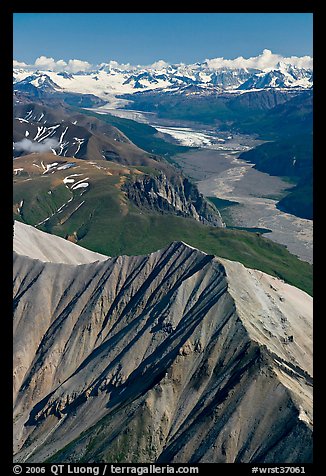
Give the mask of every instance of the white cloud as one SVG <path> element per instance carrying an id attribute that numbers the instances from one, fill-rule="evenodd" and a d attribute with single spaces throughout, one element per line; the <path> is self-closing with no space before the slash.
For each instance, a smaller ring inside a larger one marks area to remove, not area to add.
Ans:
<path id="1" fill-rule="evenodd" d="M 160 70 L 166 68 L 170 66 L 169 63 L 168 63 L 163 60 L 159 60 L 159 61 L 155 62 L 149 66 L 153 69 Z"/>
<path id="2" fill-rule="evenodd" d="M 312 64 L 313 60 L 310 56 L 298 57 L 297 56 L 285 57 L 281 55 L 272 53 L 272 51 L 268 49 L 264 49 L 260 55 L 254 57 L 246 58 L 240 56 L 234 59 L 224 59 L 223 57 L 211 59 L 206 59 L 205 61 L 208 67 L 212 69 L 231 68 L 231 69 L 240 68 L 266 70 L 275 68 L 277 64 L 281 62 L 302 68 L 312 68 Z"/>
<path id="3" fill-rule="evenodd" d="M 101 63 L 100 67 L 101 66 L 106 66 L 109 68 L 121 70 L 123 71 L 124 70 L 134 70 L 138 68 L 139 66 L 140 65 L 136 66 L 132 65 L 129 63 L 123 64 L 125 63 L 120 63 L 114 60 L 111 60 L 107 63 Z"/>
<path id="4" fill-rule="evenodd" d="M 68 65 L 65 70 L 66 71 L 72 73 L 74 73 L 82 71 L 88 71 L 90 70 L 92 66 L 89 62 L 76 59 L 71 59 L 68 61 Z"/>
<path id="5" fill-rule="evenodd" d="M 301 57 L 292 56 L 287 58 L 288 57 L 283 58 L 283 62 L 289 64 L 291 64 L 299 68 L 313 69 L 313 58 L 309 56 L 305 56 Z"/>
<path id="6" fill-rule="evenodd" d="M 67 63 L 63 60 L 57 60 L 59 61 L 55 62 L 55 67 L 61 69 L 63 69 L 67 67 Z"/>
<path id="7" fill-rule="evenodd" d="M 25 138 L 20 141 L 14 143 L 14 149 L 18 151 L 33 152 L 42 152 L 49 151 L 49 150 L 57 148 L 59 146 L 59 142 L 55 139 L 50 138 L 46 139 L 41 143 L 36 142 L 32 142 L 31 140 Z"/>
<path id="8" fill-rule="evenodd" d="M 25 68 L 29 66 L 24 62 L 21 62 L 14 60 L 13 61 L 13 67 L 16 68 Z"/>
<path id="9" fill-rule="evenodd" d="M 28 70 L 34 71 L 38 69 L 41 70 L 48 70 L 58 72 L 63 72 L 74 73 L 78 72 L 89 71 L 92 66 L 89 62 L 76 59 L 71 59 L 67 62 L 61 59 L 57 60 L 51 57 L 47 57 L 42 55 L 35 60 L 34 64 L 28 65 L 25 63 L 14 60 L 13 63 L 14 68 L 24 68 Z"/>
<path id="10" fill-rule="evenodd" d="M 44 56 L 39 56 L 35 61 L 34 66 L 35 66 L 39 69 L 43 70 L 56 70 L 56 62 L 53 58 Z"/>
<path id="11" fill-rule="evenodd" d="M 129 71 L 149 68 L 159 70 L 168 67 L 170 64 L 163 60 L 159 60 L 148 66 L 125 64 L 112 60 L 107 63 L 102 63 L 99 65 L 93 65 L 86 61 L 75 59 L 69 59 L 67 62 L 62 59 L 56 60 L 51 57 L 47 57 L 42 55 L 36 59 L 34 65 L 28 65 L 25 63 L 14 60 L 13 64 L 15 68 L 22 68 L 27 70 L 34 71 L 38 69 L 59 72 L 75 73 L 79 72 L 94 71 L 100 68 L 117 69 L 123 71 Z M 232 59 L 227 59 L 221 57 L 210 59 L 206 59 L 205 62 L 208 68 L 213 70 L 225 68 L 229 68 L 233 69 L 240 68 L 267 70 L 275 68 L 280 62 L 302 68 L 313 69 L 313 58 L 309 56 L 304 56 L 300 57 L 296 56 L 284 57 L 282 55 L 273 53 L 268 49 L 264 49 L 260 55 L 247 58 L 242 56 Z M 195 65 L 186 65 L 181 62 L 178 66 L 187 70 Z"/>

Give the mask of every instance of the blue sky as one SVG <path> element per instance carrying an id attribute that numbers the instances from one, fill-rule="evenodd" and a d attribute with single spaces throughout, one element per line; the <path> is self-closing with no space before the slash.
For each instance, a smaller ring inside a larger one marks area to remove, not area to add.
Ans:
<path id="1" fill-rule="evenodd" d="M 297 56 L 312 55 L 312 14 L 308 13 L 99 13 L 15 13 L 14 18 L 14 59 L 33 64 L 36 58 L 42 55 L 58 60 L 81 59 L 94 64 L 115 60 L 121 63 L 141 64 L 145 65 L 161 59 L 171 63 L 190 63 L 216 57 L 233 58 L 240 56 L 248 57 L 260 54 L 264 47 L 284 56 L 296 55 Z"/>

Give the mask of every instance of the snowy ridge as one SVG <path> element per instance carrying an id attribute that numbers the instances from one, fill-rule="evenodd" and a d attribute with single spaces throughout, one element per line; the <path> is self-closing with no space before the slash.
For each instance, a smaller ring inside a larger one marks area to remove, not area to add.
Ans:
<path id="1" fill-rule="evenodd" d="M 277 55 L 273 55 L 269 50 L 265 50 L 256 62 L 239 58 L 234 60 L 215 59 L 189 65 L 183 64 L 171 65 L 163 61 L 159 61 L 149 66 L 142 66 L 120 65 L 113 61 L 103 63 L 95 69 L 73 73 L 44 70 L 35 70 L 31 75 L 31 66 L 25 69 L 21 68 L 15 68 L 13 73 L 14 81 L 14 89 L 22 90 L 32 86 L 43 91 L 79 93 L 94 95 L 102 99 L 111 100 L 118 95 L 154 90 L 161 91 L 178 91 L 191 86 L 212 92 L 235 91 L 240 92 L 268 88 L 293 89 L 307 89 L 312 88 L 313 84 L 312 58 L 307 57 L 292 59 L 282 58 Z"/>

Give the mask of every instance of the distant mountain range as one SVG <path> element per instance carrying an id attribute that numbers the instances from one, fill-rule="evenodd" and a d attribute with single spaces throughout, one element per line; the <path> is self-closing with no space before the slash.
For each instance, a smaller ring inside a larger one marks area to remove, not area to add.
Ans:
<path id="1" fill-rule="evenodd" d="M 18 91 L 25 91 L 36 96 L 48 95 L 87 94 L 90 103 L 102 100 L 106 100 L 115 95 L 130 94 L 141 91 L 148 91 L 167 92 L 177 94 L 209 95 L 218 93 L 229 92 L 240 94 L 246 91 L 266 89 L 304 90 L 313 88 L 313 71 L 309 68 L 304 68 L 280 62 L 273 68 L 268 68 L 263 70 L 254 68 L 212 68 L 208 62 L 189 65 L 167 65 L 157 68 L 150 67 L 146 68 L 142 67 L 127 69 L 123 69 L 104 64 L 97 70 L 89 72 L 70 73 L 41 70 L 32 71 L 24 69 L 14 69 L 13 75 L 14 89 Z M 70 101 L 78 101 L 78 97 L 71 96 Z"/>

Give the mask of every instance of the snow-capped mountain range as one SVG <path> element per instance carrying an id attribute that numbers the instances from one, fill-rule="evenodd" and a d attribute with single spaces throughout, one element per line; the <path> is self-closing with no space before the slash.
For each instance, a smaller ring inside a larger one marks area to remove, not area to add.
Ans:
<path id="1" fill-rule="evenodd" d="M 45 69 L 14 68 L 13 75 L 14 89 L 20 91 L 37 91 L 46 93 L 57 92 L 92 94 L 104 100 L 120 95 L 146 91 L 177 93 L 205 94 L 229 92 L 238 93 L 255 90 L 274 88 L 290 90 L 299 89 L 309 89 L 313 87 L 313 74 L 312 67 L 304 67 L 280 61 L 271 67 L 260 68 L 254 67 L 216 66 L 212 61 L 207 60 L 203 63 L 170 65 L 164 62 L 159 62 L 147 67 L 132 67 L 128 65 L 119 65 L 115 62 L 103 63 L 96 69 L 89 71 L 81 71 L 72 73 L 68 71 L 57 71 Z"/>

